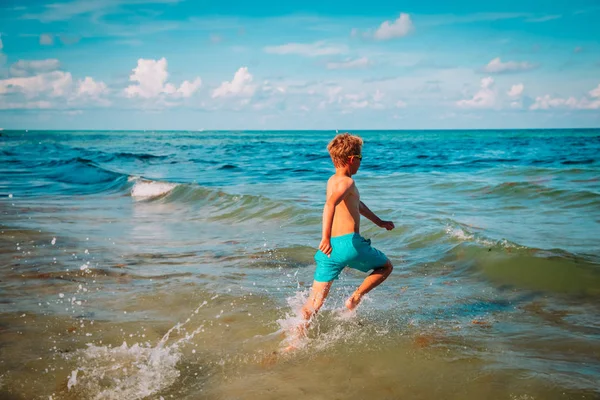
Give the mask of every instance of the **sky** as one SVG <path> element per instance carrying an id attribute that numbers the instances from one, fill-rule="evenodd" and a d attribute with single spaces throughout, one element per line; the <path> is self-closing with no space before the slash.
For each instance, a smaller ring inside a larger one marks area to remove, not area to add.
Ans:
<path id="1" fill-rule="evenodd" d="M 600 127 L 600 9 L 598 0 L 549 1 L 531 0 L 476 1 L 472 0 L 396 1 L 304 1 L 104 0 L 41 1 L 3 0 L 0 4 L 0 129 L 144 129 L 148 130 L 411 129 L 499 129 Z"/>

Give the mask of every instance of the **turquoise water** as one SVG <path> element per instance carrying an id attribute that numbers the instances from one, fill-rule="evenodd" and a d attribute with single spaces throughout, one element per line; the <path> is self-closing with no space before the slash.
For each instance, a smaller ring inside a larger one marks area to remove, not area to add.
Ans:
<path id="1" fill-rule="evenodd" d="M 313 255 L 319 242 L 325 183 L 333 168 L 325 148 L 336 132 L 94 132 L 3 131 L 0 147 L 0 394 L 17 398 L 219 398 L 295 398 L 306 392 L 329 398 L 348 390 L 344 398 L 380 397 L 435 398 L 597 398 L 600 375 L 600 167 L 600 130 L 506 131 L 356 131 L 364 139 L 363 162 L 355 178 L 363 201 L 382 218 L 395 221 L 396 229 L 387 233 L 364 220 L 361 232 L 396 265 L 392 277 L 369 295 L 354 320 L 338 320 L 337 311 L 364 275 L 349 270 L 337 281 L 304 349 L 293 355 L 280 356 L 281 331 L 291 322 L 312 281 Z M 332 374 L 320 383 L 318 369 Z M 366 359 L 376 371 L 364 371 Z"/>

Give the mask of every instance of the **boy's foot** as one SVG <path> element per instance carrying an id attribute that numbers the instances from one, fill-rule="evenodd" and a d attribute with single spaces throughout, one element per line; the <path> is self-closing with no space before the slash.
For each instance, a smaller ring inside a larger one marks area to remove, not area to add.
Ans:
<path id="1" fill-rule="evenodd" d="M 279 351 L 283 354 L 298 350 L 301 347 L 295 344 L 291 344 L 284 348 Z"/>
<path id="2" fill-rule="evenodd" d="M 293 336 L 286 338 L 286 339 L 283 343 L 287 344 L 285 347 L 281 348 L 280 352 L 283 353 L 287 353 L 293 351 L 299 350 L 305 346 L 307 341 L 307 337 L 305 336 Z"/>
<path id="3" fill-rule="evenodd" d="M 353 311 L 354 311 L 359 304 L 361 300 L 362 299 L 358 296 L 354 294 L 351 297 L 346 300 L 345 305 L 348 310 Z"/>
<path id="4" fill-rule="evenodd" d="M 288 329 L 286 337 L 284 342 L 288 344 L 285 348 L 281 349 L 281 352 L 284 353 L 301 348 L 303 344 L 307 340 L 308 330 L 308 322 L 303 322 L 298 325 Z"/>

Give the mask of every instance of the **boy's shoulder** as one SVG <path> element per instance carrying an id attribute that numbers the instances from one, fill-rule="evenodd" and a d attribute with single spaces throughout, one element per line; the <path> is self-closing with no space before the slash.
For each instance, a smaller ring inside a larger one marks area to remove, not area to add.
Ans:
<path id="1" fill-rule="evenodd" d="M 354 179 L 350 177 L 346 176 L 341 176 L 333 175 L 329 178 L 328 182 L 328 186 L 337 186 L 339 185 L 348 186 L 348 187 L 354 184 Z"/>

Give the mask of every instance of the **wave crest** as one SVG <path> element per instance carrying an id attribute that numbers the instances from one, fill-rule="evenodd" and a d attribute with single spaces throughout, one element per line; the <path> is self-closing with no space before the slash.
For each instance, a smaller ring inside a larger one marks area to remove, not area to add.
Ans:
<path id="1" fill-rule="evenodd" d="M 150 199 L 161 197 L 166 195 L 170 193 L 178 185 L 173 183 L 156 181 L 139 180 L 135 182 L 135 183 L 131 191 L 131 196 L 137 200 L 141 200 Z"/>

